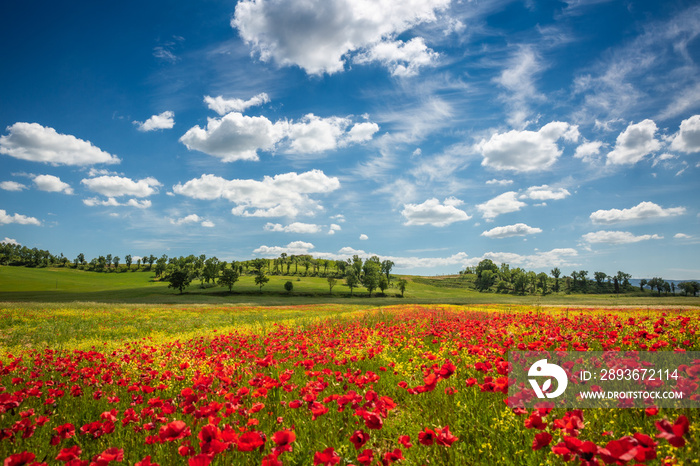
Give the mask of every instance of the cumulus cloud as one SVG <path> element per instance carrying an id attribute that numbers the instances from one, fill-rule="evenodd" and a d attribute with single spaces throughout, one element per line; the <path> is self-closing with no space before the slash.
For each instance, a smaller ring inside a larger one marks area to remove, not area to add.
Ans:
<path id="1" fill-rule="evenodd" d="M 529 198 L 529 199 L 542 201 L 547 200 L 560 200 L 569 196 L 570 192 L 563 188 L 553 188 L 547 185 L 540 186 L 533 186 L 528 188 L 525 193 L 520 196 L 521 199 Z"/>
<path id="2" fill-rule="evenodd" d="M 493 134 L 489 140 L 483 139 L 476 147 L 483 157 L 482 165 L 498 170 L 508 170 L 516 172 L 529 172 L 547 169 L 553 165 L 561 155 L 562 151 L 557 145 L 557 141 L 563 138 L 564 140 L 574 142 L 578 140 L 579 136 L 578 126 L 556 121 L 543 126 L 539 131 L 524 130 L 520 131 L 514 130 L 504 133 Z"/>
<path id="3" fill-rule="evenodd" d="M 278 257 L 283 253 L 290 255 L 305 255 L 310 254 L 312 249 L 314 249 L 314 245 L 311 243 L 300 241 L 295 241 L 283 246 L 269 246 L 263 245 L 257 248 L 252 252 L 255 254 L 264 257 Z"/>
<path id="4" fill-rule="evenodd" d="M 72 188 L 69 184 L 64 182 L 59 179 L 61 178 L 51 175 L 37 175 L 33 180 L 38 189 L 43 191 L 52 192 L 62 192 L 66 194 L 73 194 L 74 192 Z"/>
<path id="5" fill-rule="evenodd" d="M 20 244 L 17 240 L 7 237 L 5 237 L 0 243 L 14 245 L 19 246 Z"/>
<path id="6" fill-rule="evenodd" d="M 513 191 L 508 191 L 484 203 L 477 205 L 477 208 L 482 214 L 485 219 L 490 220 L 502 214 L 518 211 L 527 204 L 517 199 L 517 193 Z"/>
<path id="7" fill-rule="evenodd" d="M 644 235 L 636 236 L 629 232 L 623 231 L 610 231 L 600 230 L 600 231 L 588 233 L 582 236 L 583 240 L 589 243 L 627 244 L 628 243 L 632 243 L 654 239 L 663 239 L 663 237 L 656 234 L 650 235 Z"/>
<path id="8" fill-rule="evenodd" d="M 135 121 L 133 122 L 137 127 L 139 131 L 146 132 L 162 129 L 169 129 L 173 128 L 174 124 L 174 112 L 170 111 L 165 111 L 160 114 L 152 116 L 144 122 Z"/>
<path id="9" fill-rule="evenodd" d="M 15 223 L 23 225 L 35 225 L 40 226 L 41 222 L 35 218 L 16 213 L 11 215 L 7 213 L 4 209 L 0 209 L 0 225 L 9 224 Z"/>
<path id="10" fill-rule="evenodd" d="M 674 235 L 674 239 L 692 239 L 693 237 L 693 236 L 686 234 L 682 233 L 678 233 Z"/>
<path id="11" fill-rule="evenodd" d="M 578 146 L 574 154 L 574 158 L 580 159 L 587 163 L 591 163 L 597 161 L 599 158 L 601 149 L 604 145 L 604 143 L 600 141 L 593 141 L 589 142 L 586 142 Z"/>
<path id="12" fill-rule="evenodd" d="M 236 98 L 227 99 L 222 96 L 213 97 L 209 96 L 204 96 L 204 101 L 210 109 L 222 116 L 231 112 L 236 112 L 243 113 L 248 107 L 258 106 L 270 102 L 269 96 L 265 93 L 260 93 L 247 100 Z"/>
<path id="13" fill-rule="evenodd" d="M 98 198 L 88 198 L 83 200 L 84 204 L 91 207 L 96 206 L 104 206 L 111 207 L 124 206 L 133 207 L 141 209 L 145 209 L 151 207 L 152 204 L 150 200 L 144 200 L 130 199 L 126 202 L 122 203 L 118 201 L 113 197 L 110 197 L 105 200 L 102 200 Z"/>
<path id="14" fill-rule="evenodd" d="M 329 193 L 340 188 L 340 183 L 337 177 L 329 177 L 319 170 L 313 170 L 299 174 L 293 172 L 276 175 L 272 177 L 267 176 L 261 181 L 249 179 L 239 179 L 229 180 L 210 174 L 174 186 L 172 191 L 178 194 L 197 199 L 213 200 L 223 198 L 237 205 L 231 210 L 234 215 L 251 217 L 274 217 L 283 216 L 294 217 L 300 215 L 313 215 L 323 209 L 319 202 L 311 198 L 311 194 Z"/>
<path id="15" fill-rule="evenodd" d="M 505 179 L 493 179 L 486 181 L 487 186 L 488 185 L 494 185 L 505 186 L 513 184 L 513 180 Z"/>
<path id="16" fill-rule="evenodd" d="M 254 117 L 245 116 L 237 112 L 230 112 L 220 119 L 209 118 L 207 128 L 201 128 L 197 125 L 187 131 L 179 140 L 189 149 L 196 150 L 213 156 L 220 157 L 225 163 L 240 160 L 258 160 L 257 150 L 270 151 L 283 137 L 287 127 L 286 122 L 279 122 L 274 124 L 264 116 Z"/>
<path id="17" fill-rule="evenodd" d="M 335 224 L 331 224 L 329 228 L 328 234 L 331 235 L 335 234 L 336 231 L 341 231 L 341 227 L 339 225 Z"/>
<path id="18" fill-rule="evenodd" d="M 440 227 L 446 226 L 455 222 L 468 220 L 472 217 L 462 210 L 456 207 L 462 204 L 462 201 L 454 198 L 446 198 L 443 204 L 437 198 L 431 198 L 420 204 L 405 204 L 401 213 L 406 219 L 405 225 L 430 225 Z"/>
<path id="19" fill-rule="evenodd" d="M 361 234 L 359 237 L 360 240 L 367 240 L 369 239 L 367 235 L 365 234 Z"/>
<path id="20" fill-rule="evenodd" d="M 170 223 L 174 225 L 182 225 L 198 223 L 203 227 L 208 227 L 210 228 L 215 226 L 214 223 L 201 217 L 196 214 L 191 214 L 184 217 L 176 219 L 170 219 Z"/>
<path id="21" fill-rule="evenodd" d="M 353 123 L 350 118 L 332 116 L 324 118 L 309 113 L 297 121 L 280 121 L 273 123 L 264 116 L 254 117 L 245 116 L 237 112 L 230 112 L 220 119 L 210 118 L 206 129 L 196 126 L 187 131 L 179 140 L 191 150 L 197 150 L 220 158 L 225 162 L 240 160 L 258 160 L 258 151 L 273 151 L 281 144 L 286 143 L 286 152 L 313 153 L 326 151 L 369 140 L 379 128 L 376 123 L 366 122 L 356 124 L 347 130 Z"/>
<path id="22" fill-rule="evenodd" d="M 0 189 L 2 189 L 8 191 L 20 191 L 24 189 L 27 189 L 27 186 L 21 183 L 13 181 L 2 181 L 4 182 L 0 182 Z"/>
<path id="23" fill-rule="evenodd" d="M 695 115 L 682 121 L 680 127 L 680 131 L 675 136 L 672 141 L 671 148 L 677 150 L 688 153 L 700 152 L 700 115 Z"/>
<path id="24" fill-rule="evenodd" d="M 387 67 L 394 76 L 406 77 L 418 74 L 420 68 L 433 65 L 438 60 L 439 54 L 426 46 L 424 39 L 421 37 L 416 37 L 407 42 L 399 41 L 385 41 L 377 43 L 367 51 L 356 56 L 353 61 L 359 64 L 367 63 L 376 61 Z"/>
<path id="25" fill-rule="evenodd" d="M 543 231 L 539 228 L 531 227 L 523 223 L 516 223 L 518 224 L 498 227 L 483 232 L 481 236 L 492 238 L 503 238 L 515 236 L 523 236 L 540 233 Z"/>
<path id="26" fill-rule="evenodd" d="M 687 210 L 683 207 L 664 208 L 652 202 L 645 201 L 631 208 L 623 209 L 597 210 L 589 215 L 594 224 L 609 224 L 632 221 L 641 221 L 680 215 L 684 214 Z"/>
<path id="27" fill-rule="evenodd" d="M 127 177 L 113 176 L 101 176 L 97 177 L 80 180 L 82 184 L 92 191 L 112 198 L 124 196 L 147 197 L 158 192 L 157 187 L 163 185 L 154 178 L 149 177 L 135 181 Z"/>
<path id="28" fill-rule="evenodd" d="M 283 0 L 250 0 L 237 3 L 231 25 L 238 30 L 240 36 L 264 62 L 272 60 L 282 66 L 299 66 L 309 74 L 319 75 L 325 73 L 331 74 L 343 70 L 348 56 L 357 51 L 367 60 L 378 61 L 389 67 L 394 74 L 408 73 L 423 63 L 432 51 L 428 49 L 421 51 L 420 43 L 398 45 L 395 37 L 419 24 L 434 22 L 437 18 L 435 14 L 449 6 L 449 0 L 390 0 L 379 2 L 368 0 L 347 1 L 343 0 L 311 0 L 303 2 L 290 2 Z"/>
<path id="29" fill-rule="evenodd" d="M 607 164 L 613 164 L 617 165 L 628 164 L 635 164 L 640 161 L 647 155 L 661 148 L 661 143 L 654 137 L 657 130 L 655 122 L 649 119 L 647 119 L 635 124 L 631 124 L 621 133 L 617 136 L 615 148 L 607 154 Z"/>
<path id="30" fill-rule="evenodd" d="M 264 227 L 265 231 L 281 232 L 303 234 L 312 234 L 317 233 L 323 228 L 319 225 L 298 222 L 294 222 L 288 225 L 283 225 L 275 223 L 267 223 Z"/>
<path id="31" fill-rule="evenodd" d="M 30 161 L 48 163 L 54 165 L 72 165 L 83 166 L 101 163 L 108 164 L 115 164 L 120 163 L 120 158 L 103 151 L 90 143 L 74 136 L 58 133 L 55 129 L 35 123 L 18 122 L 7 128 L 8 135 L 0 137 L 0 154 L 5 154 L 18 159 Z"/>

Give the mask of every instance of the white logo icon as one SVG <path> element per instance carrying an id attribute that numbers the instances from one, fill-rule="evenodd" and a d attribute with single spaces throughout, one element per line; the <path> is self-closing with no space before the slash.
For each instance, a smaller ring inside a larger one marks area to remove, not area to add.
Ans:
<path id="1" fill-rule="evenodd" d="M 551 387 L 551 379 L 547 379 L 541 387 L 538 384 L 536 380 L 528 379 L 538 398 L 555 398 L 561 395 L 565 390 L 568 384 L 568 378 L 564 370 L 559 366 L 555 364 L 549 364 L 546 359 L 541 359 L 534 363 L 530 368 L 528 372 L 528 376 L 542 376 L 553 377 L 557 382 L 557 389 L 551 393 L 543 393 Z"/>

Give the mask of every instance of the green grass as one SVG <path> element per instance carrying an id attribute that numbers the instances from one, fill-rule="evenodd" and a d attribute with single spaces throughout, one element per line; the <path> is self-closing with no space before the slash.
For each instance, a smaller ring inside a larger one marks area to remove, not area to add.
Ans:
<path id="1" fill-rule="evenodd" d="M 322 277 L 272 276 L 261 292 L 252 275 L 245 275 L 234 285 L 232 294 L 226 288 L 211 284 L 201 289 L 199 281 L 193 282 L 182 295 L 176 290 L 169 288 L 167 282 L 157 281 L 152 272 L 95 273 L 67 268 L 32 268 L 1 266 L 0 271 L 0 302 L 29 302 L 52 303 L 87 302 L 165 304 L 253 304 L 270 306 L 331 303 L 342 304 L 353 303 L 370 306 L 413 303 L 478 304 L 490 303 L 540 305 L 652 306 L 700 306 L 700 298 L 678 296 L 658 297 L 649 293 L 625 296 L 581 294 L 518 295 L 476 292 L 469 278 L 404 276 L 408 282 L 404 298 L 396 288 L 387 289 L 384 296 L 376 296 L 377 290 L 370 299 L 364 287 L 355 288 L 353 298 L 343 280 L 338 280 L 331 296 L 326 279 Z M 285 291 L 283 284 L 291 280 L 295 289 L 290 293 Z"/>

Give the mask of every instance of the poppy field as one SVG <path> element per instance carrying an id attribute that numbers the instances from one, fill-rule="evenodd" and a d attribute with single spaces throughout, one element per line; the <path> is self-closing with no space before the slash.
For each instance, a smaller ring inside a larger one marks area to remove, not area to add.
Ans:
<path id="1" fill-rule="evenodd" d="M 378 308 L 339 305 L 268 307 L 83 307 L 72 308 L 6 306 L 0 309 L 0 456 L 5 465 L 41 464 L 74 465 L 136 464 L 141 465 L 333 465 L 608 464 L 696 464 L 700 463 L 699 414 L 696 410 L 659 408 L 569 409 L 544 405 L 531 409 L 508 406 L 508 350 L 619 351 L 700 351 L 700 319 L 696 310 L 561 308 L 497 305 L 401 305 Z M 681 372 L 689 396 L 698 397 L 700 361 Z"/>

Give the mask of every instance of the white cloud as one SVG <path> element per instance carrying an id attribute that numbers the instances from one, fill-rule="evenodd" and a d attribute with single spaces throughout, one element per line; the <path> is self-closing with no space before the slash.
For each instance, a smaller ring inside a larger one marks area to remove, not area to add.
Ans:
<path id="1" fill-rule="evenodd" d="M 172 129 L 175 123 L 174 120 L 174 112 L 170 111 L 165 111 L 160 114 L 151 116 L 149 119 L 144 122 L 134 121 L 133 124 L 137 125 L 139 131 L 145 132 L 157 130 L 162 129 Z"/>
<path id="2" fill-rule="evenodd" d="M 593 141 L 589 142 L 586 142 L 577 147 L 573 157 L 581 159 L 587 163 L 591 163 L 599 160 L 599 157 L 601 149 L 605 144 L 600 141 Z"/>
<path id="3" fill-rule="evenodd" d="M 267 223 L 264 227 L 265 231 L 281 232 L 303 234 L 311 234 L 318 233 L 321 229 L 320 225 L 297 222 L 294 222 L 290 224 L 285 226 L 279 224 L 271 223 Z"/>
<path id="4" fill-rule="evenodd" d="M 405 204 L 401 213 L 406 219 L 405 225 L 430 225 L 440 227 L 446 226 L 452 223 L 460 221 L 465 221 L 471 218 L 466 212 L 455 207 L 462 204 L 462 201 L 454 198 L 447 198 L 442 204 L 437 198 L 431 198 L 420 204 Z"/>
<path id="5" fill-rule="evenodd" d="M 191 214 L 184 217 L 177 219 L 170 219 L 170 223 L 174 225 L 181 225 L 185 224 L 198 223 L 204 220 L 196 214 Z"/>
<path id="6" fill-rule="evenodd" d="M 3 209 L 0 209 L 0 225 L 10 224 L 15 223 L 25 225 L 36 225 L 40 227 L 41 223 L 38 219 L 20 214 L 17 213 L 10 215 Z"/>
<path id="7" fill-rule="evenodd" d="M 269 246 L 263 245 L 255 249 L 253 253 L 263 257 L 271 258 L 280 256 L 283 252 L 289 255 L 305 255 L 310 254 L 312 249 L 314 249 L 314 245 L 311 243 L 300 241 L 294 241 L 283 247 L 277 246 Z"/>
<path id="8" fill-rule="evenodd" d="M 518 211 L 527 204 L 517 199 L 517 193 L 513 191 L 508 191 L 482 204 L 476 206 L 479 211 L 482 212 L 483 217 L 490 220 L 502 214 Z"/>
<path id="9" fill-rule="evenodd" d="M 129 178 L 117 176 L 101 176 L 99 177 L 80 180 L 82 184 L 86 185 L 88 189 L 108 197 L 132 196 L 137 197 L 147 197 L 158 192 L 157 187 L 163 185 L 154 178 L 149 177 L 136 181 Z"/>
<path id="10" fill-rule="evenodd" d="M 675 136 L 670 147 L 673 149 L 688 153 L 700 152 L 700 115 L 695 115 L 682 121 L 680 127 L 680 131 Z"/>
<path id="11" fill-rule="evenodd" d="M 647 155 L 661 148 L 661 143 L 654 138 L 657 128 L 656 123 L 648 118 L 638 123 L 629 125 L 617 138 L 614 150 L 607 154 L 607 164 L 634 164 L 640 161 Z"/>
<path id="12" fill-rule="evenodd" d="M 509 170 L 517 172 L 528 172 L 544 170 L 552 166 L 563 152 L 557 145 L 557 141 L 562 138 L 574 142 L 579 138 L 578 126 L 562 122 L 551 122 L 535 132 L 527 130 L 520 131 L 514 130 L 504 133 L 494 133 L 488 141 L 483 139 L 476 147 L 483 157 L 482 165 L 498 170 Z"/>
<path id="13" fill-rule="evenodd" d="M 505 186 L 513 184 L 513 180 L 505 179 L 493 179 L 486 181 L 487 186 L 488 185 L 494 185 Z"/>
<path id="14" fill-rule="evenodd" d="M 525 236 L 531 234 L 535 234 L 543 232 L 540 228 L 531 227 L 523 223 L 517 223 L 517 224 L 499 227 L 496 227 L 490 230 L 485 231 L 480 235 L 491 238 L 503 238 L 515 236 Z"/>
<path id="15" fill-rule="evenodd" d="M 204 96 L 204 101 L 210 109 L 222 116 L 233 111 L 241 113 L 250 107 L 257 106 L 270 102 L 269 96 L 265 93 L 260 93 L 247 100 L 243 100 L 238 98 L 226 99 L 222 96 L 213 97 L 209 96 Z"/>
<path id="16" fill-rule="evenodd" d="M 369 239 L 367 235 L 365 234 L 361 234 L 359 237 L 360 240 L 367 240 Z"/>
<path id="17" fill-rule="evenodd" d="M 201 217 L 196 214 L 191 214 L 184 217 L 177 219 L 169 219 L 171 224 L 176 225 L 182 225 L 198 223 L 203 227 L 211 228 L 215 226 L 214 223 Z"/>
<path id="18" fill-rule="evenodd" d="M 521 47 L 511 58 L 508 65 L 494 81 L 510 91 L 511 95 L 504 97 L 510 108 L 510 114 L 508 121 L 513 127 L 525 127 L 530 111 L 527 104 L 532 100 L 543 98 L 537 91 L 534 83 L 536 75 L 543 71 L 545 67 L 541 62 L 531 47 Z"/>
<path id="19" fill-rule="evenodd" d="M 692 239 L 693 237 L 693 236 L 686 234 L 682 233 L 678 233 L 674 235 L 674 239 Z"/>
<path id="20" fill-rule="evenodd" d="M 610 231 L 600 230 L 600 231 L 588 233 L 582 236 L 583 240 L 589 243 L 627 244 L 628 243 L 632 243 L 654 239 L 663 239 L 663 236 L 655 235 L 644 235 L 636 236 L 629 232 L 621 231 Z"/>
<path id="21" fill-rule="evenodd" d="M 547 185 L 540 186 L 533 186 L 528 188 L 524 194 L 519 197 L 522 199 L 529 198 L 529 199 L 542 201 L 547 200 L 560 200 L 569 196 L 570 192 L 563 188 L 553 188 Z"/>
<path id="22" fill-rule="evenodd" d="M 222 198 L 237 204 L 232 210 L 233 215 L 245 216 L 266 217 L 286 216 L 293 217 L 300 215 L 313 215 L 323 209 L 319 202 L 311 198 L 310 194 L 326 193 L 334 191 L 340 188 L 340 183 L 337 177 L 329 177 L 319 170 L 314 170 L 298 174 L 294 172 L 276 175 L 272 177 L 267 176 L 261 181 L 249 179 L 239 179 L 229 180 L 213 175 L 205 175 L 174 186 L 173 191 L 178 194 L 197 199 L 212 200 Z"/>
<path id="23" fill-rule="evenodd" d="M 186 132 L 179 140 L 191 150 L 197 150 L 220 158 L 225 162 L 240 160 L 258 160 L 258 151 L 274 151 L 283 141 L 287 143 L 286 153 L 317 153 L 369 140 L 379 128 L 375 123 L 367 122 L 355 124 L 348 132 L 352 119 L 334 116 L 323 118 L 309 113 L 296 122 L 284 120 L 273 123 L 264 116 L 250 117 L 232 111 L 220 119 L 210 118 L 206 129 L 195 126 Z"/>
<path id="24" fill-rule="evenodd" d="M 432 65 L 438 60 L 439 54 L 427 47 L 422 37 L 415 37 L 407 42 L 399 41 L 386 41 L 380 42 L 371 47 L 368 51 L 357 55 L 354 59 L 354 63 L 362 64 L 376 61 L 383 64 L 390 70 L 392 75 L 402 77 L 413 76 L 419 73 L 419 68 Z"/>
<path id="25" fill-rule="evenodd" d="M 286 122 L 279 122 L 274 124 L 264 116 L 254 117 L 245 116 L 236 112 L 231 112 L 219 119 L 209 117 L 206 129 L 201 128 L 197 125 L 188 130 L 179 140 L 190 150 L 196 150 L 213 156 L 220 157 L 225 163 L 240 160 L 258 160 L 257 150 L 271 151 L 284 136 L 287 126 Z"/>
<path id="26" fill-rule="evenodd" d="M 436 12 L 445 9 L 449 4 L 449 0 L 388 0 L 380 2 L 369 0 L 311 0 L 303 2 L 290 2 L 283 0 L 250 0 L 237 3 L 231 25 L 238 30 L 240 36 L 263 61 L 273 60 L 282 66 L 299 66 L 309 74 L 335 73 L 343 70 L 348 56 L 357 51 L 364 52 L 368 59 L 378 60 L 391 68 L 394 74 L 408 73 L 426 60 L 427 50 L 421 52 L 420 43 L 387 45 L 388 51 L 376 50 L 381 43 L 392 44 L 396 42 L 396 36 L 422 23 L 430 23 L 436 20 Z"/>
<path id="27" fill-rule="evenodd" d="M 0 243 L 6 244 L 15 245 L 19 246 L 20 244 L 17 240 L 7 237 L 5 237 L 4 240 L 0 241 Z"/>
<path id="28" fill-rule="evenodd" d="M 110 197 L 105 200 L 101 200 L 97 198 L 88 198 L 83 200 L 84 204 L 91 207 L 94 206 L 104 206 L 111 207 L 124 206 L 135 207 L 141 209 L 145 209 L 151 207 L 152 203 L 150 200 L 145 200 L 129 199 L 127 202 L 123 203 L 118 202 L 114 197 Z"/>
<path id="29" fill-rule="evenodd" d="M 69 195 L 74 193 L 74 192 L 70 185 L 60 180 L 60 178 L 52 175 L 37 175 L 33 180 L 38 189 L 43 191 L 52 192 L 62 192 Z"/>
<path id="30" fill-rule="evenodd" d="M 621 222 L 649 220 L 659 218 L 681 215 L 685 213 L 686 209 L 682 207 L 667 208 L 665 209 L 654 203 L 646 201 L 639 204 L 631 208 L 623 209 L 597 210 L 589 215 L 594 224 L 611 224 Z"/>
<path id="31" fill-rule="evenodd" d="M 335 224 L 331 224 L 329 228 L 328 234 L 331 235 L 335 234 L 336 231 L 341 231 L 341 227 L 339 225 Z"/>
<path id="32" fill-rule="evenodd" d="M 110 164 L 120 163 L 120 159 L 115 156 L 101 150 L 90 143 L 71 135 L 61 134 L 54 129 L 35 123 L 18 122 L 7 128 L 8 135 L 0 137 L 0 154 L 5 154 L 18 159 L 37 162 L 49 163 L 53 165 L 76 165 L 81 166 L 101 163 Z"/>
<path id="33" fill-rule="evenodd" d="M 8 191 L 20 191 L 24 189 L 27 189 L 27 186 L 18 182 L 12 181 L 2 181 L 4 182 L 0 182 L 0 189 L 2 189 Z"/>

